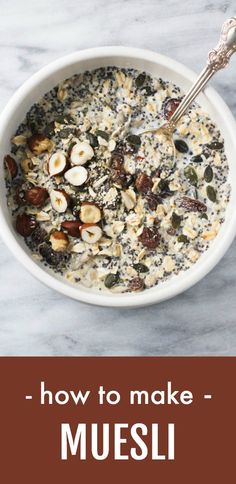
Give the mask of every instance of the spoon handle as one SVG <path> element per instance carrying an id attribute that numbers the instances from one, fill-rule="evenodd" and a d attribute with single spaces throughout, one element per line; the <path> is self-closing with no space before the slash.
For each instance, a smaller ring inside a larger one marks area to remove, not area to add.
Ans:
<path id="1" fill-rule="evenodd" d="M 209 52 L 207 64 L 189 91 L 183 99 L 169 121 L 170 125 L 174 128 L 176 124 L 192 103 L 197 96 L 216 72 L 224 68 L 228 65 L 230 58 L 236 51 L 236 17 L 232 17 L 224 22 L 219 41 L 216 47 Z"/>

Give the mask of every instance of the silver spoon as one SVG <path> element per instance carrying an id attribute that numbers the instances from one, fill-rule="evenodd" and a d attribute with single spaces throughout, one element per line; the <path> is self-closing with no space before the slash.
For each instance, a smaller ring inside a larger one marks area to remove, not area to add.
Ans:
<path id="1" fill-rule="evenodd" d="M 232 17 L 224 22 L 221 33 L 219 42 L 216 47 L 209 52 L 207 64 L 191 88 L 182 100 L 172 116 L 160 126 L 150 126 L 144 129 L 142 126 L 138 128 L 131 127 L 131 133 L 138 135 L 153 132 L 158 135 L 158 133 L 164 134 L 170 141 L 173 147 L 174 157 L 175 159 L 175 148 L 173 138 L 173 132 L 177 123 L 198 95 L 203 89 L 216 72 L 224 68 L 228 65 L 230 58 L 235 51 L 236 53 L 236 17 Z"/>

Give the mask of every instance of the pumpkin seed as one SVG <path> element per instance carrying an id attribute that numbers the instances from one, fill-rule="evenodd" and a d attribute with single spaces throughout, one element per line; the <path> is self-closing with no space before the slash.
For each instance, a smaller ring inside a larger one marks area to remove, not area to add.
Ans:
<path id="1" fill-rule="evenodd" d="M 69 121 L 68 120 L 67 116 L 66 116 L 62 114 L 60 115 L 59 115 L 55 118 L 55 122 L 57 122 L 59 124 L 64 124 Z"/>
<path id="2" fill-rule="evenodd" d="M 164 191 L 169 190 L 169 181 L 165 179 L 161 179 L 158 184 L 158 188 L 161 192 Z"/>
<path id="3" fill-rule="evenodd" d="M 206 191 L 208 197 L 210 201 L 215 202 L 216 202 L 216 192 L 214 188 L 210 185 L 208 185 Z"/>
<path id="4" fill-rule="evenodd" d="M 190 166 L 190 165 L 186 167 L 184 171 L 185 176 L 190 183 L 191 185 L 196 186 L 198 182 L 198 178 L 197 174 L 195 170 L 192 166 Z"/>
<path id="5" fill-rule="evenodd" d="M 181 153 L 187 153 L 189 149 L 187 143 L 183 140 L 178 139 L 180 140 L 174 140 L 175 148 Z"/>
<path id="6" fill-rule="evenodd" d="M 119 275 L 117 272 L 116 274 L 110 273 L 105 277 L 104 284 L 106 288 L 111 288 L 116 285 L 119 281 Z"/>
<path id="7" fill-rule="evenodd" d="M 205 170 L 204 173 L 204 178 L 207 183 L 210 183 L 212 181 L 213 177 L 213 171 L 210 165 L 208 165 Z"/>
<path id="8" fill-rule="evenodd" d="M 94 148 L 98 147 L 98 143 L 97 136 L 90 132 L 87 132 L 87 137 L 91 146 Z"/>
<path id="9" fill-rule="evenodd" d="M 149 272 L 149 268 L 145 265 L 141 263 L 135 263 L 137 264 L 133 264 L 134 269 L 138 272 L 140 273 L 144 273 Z"/>
<path id="10" fill-rule="evenodd" d="M 140 73 L 142 74 L 139 74 L 135 81 L 136 86 L 139 88 L 142 86 L 143 86 L 144 82 L 146 78 L 146 75 L 144 73 Z"/>
<path id="11" fill-rule="evenodd" d="M 174 212 L 173 213 L 171 219 L 172 227 L 175 229 L 179 228 L 182 218 Z"/>
<path id="12" fill-rule="evenodd" d="M 177 237 L 178 242 L 183 243 L 189 243 L 189 241 L 186 235 L 182 234 Z"/>
<path id="13" fill-rule="evenodd" d="M 96 135 L 99 136 L 107 141 L 109 141 L 109 134 L 105 131 L 101 130 L 97 130 Z"/>
<path id="14" fill-rule="evenodd" d="M 73 141 L 69 144 L 68 151 L 68 155 L 70 156 L 72 149 L 76 144 L 76 143 L 77 142 Z"/>
<path id="15" fill-rule="evenodd" d="M 129 135 L 126 139 L 126 140 L 129 144 L 133 146 L 138 147 L 141 145 L 141 140 L 139 136 L 135 135 Z"/>
<path id="16" fill-rule="evenodd" d="M 191 161 L 195 163 L 199 163 L 203 162 L 203 159 L 201 155 L 196 155 L 192 157 L 191 160 Z"/>
<path id="17" fill-rule="evenodd" d="M 205 219 L 208 220 L 208 215 L 206 213 L 202 213 L 200 216 L 201 219 Z"/>
<path id="18" fill-rule="evenodd" d="M 223 149 L 224 145 L 222 142 L 215 141 L 213 142 L 212 143 L 208 145 L 208 149 L 209 148 L 213 150 L 219 150 Z"/>

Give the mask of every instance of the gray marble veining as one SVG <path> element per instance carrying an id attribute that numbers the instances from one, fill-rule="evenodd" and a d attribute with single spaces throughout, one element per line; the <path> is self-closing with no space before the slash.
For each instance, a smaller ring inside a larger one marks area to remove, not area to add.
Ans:
<path id="1" fill-rule="evenodd" d="M 68 299 L 43 286 L 24 270 L 0 241 L 0 355 L 225 355 L 236 355 L 236 242 L 232 246 L 227 254 L 213 272 L 193 288 L 173 300 L 151 307 L 137 310 L 94 308 Z M 78 49 L 102 45 L 126 45 L 150 48 L 177 59 L 196 71 L 200 71 L 205 62 L 207 52 L 217 41 L 221 24 L 228 17 L 236 14 L 236 6 L 234 0 L 203 0 L 183 2 L 176 0 L 89 0 L 39 0 L 0 0 L 0 108 L 1 110 L 16 88 L 39 68 L 60 56 Z M 216 76 L 213 83 L 236 116 L 236 55 L 229 68 Z"/>

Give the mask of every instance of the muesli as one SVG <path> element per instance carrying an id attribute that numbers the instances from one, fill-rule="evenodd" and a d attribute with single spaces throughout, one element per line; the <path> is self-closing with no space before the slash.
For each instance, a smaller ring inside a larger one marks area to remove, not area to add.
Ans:
<path id="1" fill-rule="evenodd" d="M 153 286 L 191 267 L 199 258 L 219 232 L 229 198 L 228 167 L 222 136 L 216 126 L 195 102 L 188 113 L 182 117 L 174 133 L 176 158 L 173 163 L 173 149 L 162 134 L 148 133 L 139 136 L 132 134 L 132 126 L 160 124 L 174 112 L 184 94 L 171 82 L 153 78 L 149 74 L 131 69 L 107 67 L 74 76 L 48 92 L 38 103 L 33 105 L 11 141 L 12 145 L 11 153 L 5 157 L 8 204 L 13 216 L 13 222 L 18 233 L 23 236 L 34 257 L 57 272 L 61 273 L 70 283 L 78 283 L 90 288 L 115 292 L 139 291 Z"/>

